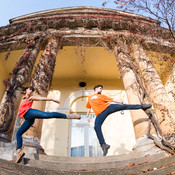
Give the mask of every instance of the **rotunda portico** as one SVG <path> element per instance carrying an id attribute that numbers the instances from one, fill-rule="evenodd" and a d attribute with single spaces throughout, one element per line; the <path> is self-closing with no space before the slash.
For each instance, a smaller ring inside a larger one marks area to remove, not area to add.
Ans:
<path id="1" fill-rule="evenodd" d="M 0 93 L 2 101 L 0 107 L 1 126 L 0 130 L 1 134 L 1 140 L 10 142 L 12 138 L 18 109 L 22 95 L 20 92 L 22 87 L 28 85 L 32 85 L 36 88 L 36 93 L 46 97 L 50 91 L 59 90 L 59 95 L 57 94 L 62 103 L 58 106 L 39 102 L 35 102 L 34 107 L 41 110 L 49 109 L 61 111 L 67 113 L 71 112 L 71 105 L 80 98 L 85 99 L 95 84 L 103 84 L 105 89 L 110 92 L 105 92 L 114 98 L 118 90 L 126 92 L 128 103 L 138 104 L 152 102 L 154 107 L 156 115 L 165 135 L 174 131 L 174 118 L 175 110 L 173 106 L 173 99 L 169 95 L 169 91 L 166 91 L 165 85 L 173 69 L 172 61 L 174 57 L 174 43 L 168 30 L 161 27 L 158 21 L 139 15 L 108 9 L 92 7 L 71 7 L 44 11 L 30 14 L 14 18 L 10 20 L 10 25 L 6 26 L 0 28 L 0 56 L 2 69 L 1 83 L 2 88 Z M 69 137 L 69 132 L 70 122 L 58 120 L 53 127 L 53 145 L 59 145 L 61 140 L 63 155 L 68 155 Z M 46 139 L 48 123 L 39 119 L 32 128 L 25 134 L 27 146 L 42 148 L 39 143 L 42 136 Z M 140 139 L 146 135 L 148 123 L 148 116 L 142 111 L 131 111 L 131 116 L 136 139 Z M 78 92 L 83 93 L 72 101 L 69 108 L 63 105 Z M 62 155 L 62 153 L 53 148 L 52 154 Z M 86 86 L 82 87 L 78 86 L 80 82 L 86 82 Z M 6 88 L 2 85 L 3 80 L 9 78 L 6 82 Z M 80 113 L 85 113 L 85 109 L 81 108 Z M 77 106 L 82 103 L 77 102 Z M 42 125 L 46 128 L 42 130 Z M 10 77 L 7 73 L 11 73 Z M 58 132 L 58 125 L 60 129 Z"/>

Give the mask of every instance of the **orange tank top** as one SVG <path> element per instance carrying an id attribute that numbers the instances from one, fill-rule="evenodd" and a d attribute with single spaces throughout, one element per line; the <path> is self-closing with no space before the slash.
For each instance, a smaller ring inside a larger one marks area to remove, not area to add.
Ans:
<path id="1" fill-rule="evenodd" d="M 22 102 L 19 108 L 19 110 L 18 115 L 19 115 L 21 119 L 23 119 L 25 114 L 31 107 L 33 103 L 33 101 L 29 101 L 28 98 L 25 98 Z"/>

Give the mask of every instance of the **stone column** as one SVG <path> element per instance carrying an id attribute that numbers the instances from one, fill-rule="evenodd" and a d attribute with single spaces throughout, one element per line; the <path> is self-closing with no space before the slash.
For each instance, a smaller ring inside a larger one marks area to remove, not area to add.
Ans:
<path id="1" fill-rule="evenodd" d="M 168 94 L 170 99 L 172 100 L 170 101 L 175 101 L 175 63 L 173 66 L 173 69 L 170 75 L 168 80 L 167 81 L 165 85 L 165 88 Z"/>
<path id="2" fill-rule="evenodd" d="M 34 64 L 40 48 L 41 39 L 38 37 L 33 40 L 31 40 L 24 52 L 19 59 L 19 60 L 16 64 L 15 68 L 13 70 L 12 75 L 10 80 L 6 81 L 6 85 L 7 87 L 0 105 L 0 116 L 1 120 L 0 129 L 0 140 L 3 141 L 7 142 L 11 141 L 12 133 L 14 126 L 18 109 L 21 99 L 20 87 L 24 85 L 28 81 L 30 76 L 33 69 Z"/>
<path id="3" fill-rule="evenodd" d="M 55 64 L 57 52 L 58 50 L 58 43 L 57 38 L 50 38 L 46 47 L 41 57 L 33 75 L 32 82 L 32 86 L 34 86 L 36 90 L 36 94 L 39 94 L 40 96 L 44 96 L 46 97 L 50 88 L 50 87 L 52 80 Z M 43 149 L 40 145 L 41 132 L 42 128 L 42 119 L 36 119 L 34 125 L 25 133 L 24 138 L 24 145 L 36 148 L 39 148 L 40 150 L 44 150 Z M 44 111 L 45 107 L 45 102 L 41 101 L 35 101 L 32 107 L 33 108 Z"/>
<path id="4" fill-rule="evenodd" d="M 169 97 L 161 80 L 157 72 L 152 63 L 146 54 L 141 44 L 135 43 L 133 43 L 132 46 L 134 57 L 137 63 L 142 74 L 142 76 L 146 85 L 146 88 L 149 95 L 149 97 L 152 102 L 155 109 L 156 115 L 160 124 L 162 130 L 164 134 L 168 134 L 174 132 L 175 132 L 175 108 L 173 102 Z"/>
<path id="5" fill-rule="evenodd" d="M 120 40 L 118 40 L 116 46 L 115 44 L 114 50 L 116 57 L 116 59 L 121 77 L 124 85 L 128 100 L 129 104 L 141 104 L 140 95 L 142 90 L 139 84 L 138 80 L 138 76 L 136 72 L 136 68 L 134 64 L 133 63 L 133 59 L 130 55 L 128 51 L 127 45 L 122 41 Z M 138 139 L 142 137 L 146 134 L 148 123 L 148 118 L 144 111 L 142 110 L 131 110 L 131 115 L 134 127 L 134 128 L 136 139 Z"/>

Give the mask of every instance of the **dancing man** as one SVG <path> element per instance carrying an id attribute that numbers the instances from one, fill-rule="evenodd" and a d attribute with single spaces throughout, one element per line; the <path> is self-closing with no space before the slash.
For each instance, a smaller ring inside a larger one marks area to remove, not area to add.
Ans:
<path id="1" fill-rule="evenodd" d="M 106 156 L 107 153 L 109 148 L 110 148 L 110 145 L 106 144 L 104 138 L 101 127 L 103 123 L 109 114 L 119 111 L 124 110 L 135 110 L 139 109 L 146 110 L 152 107 L 152 104 L 137 105 L 129 104 L 123 104 L 123 102 L 121 102 L 117 101 L 112 98 L 106 96 L 102 94 L 103 86 L 101 85 L 96 85 L 94 88 L 95 93 L 92 95 L 88 97 L 88 101 L 86 106 L 87 110 L 87 119 L 89 123 L 90 121 L 89 116 L 91 109 L 91 107 L 96 116 L 94 128 L 98 139 L 100 144 L 103 151 L 103 156 Z M 111 102 L 117 103 L 115 104 L 111 104 Z"/>

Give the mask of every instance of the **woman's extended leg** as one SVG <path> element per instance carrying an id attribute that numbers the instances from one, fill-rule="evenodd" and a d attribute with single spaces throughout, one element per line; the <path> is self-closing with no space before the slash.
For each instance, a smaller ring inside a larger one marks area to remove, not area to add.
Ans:
<path id="1" fill-rule="evenodd" d="M 55 118 L 70 119 L 79 119 L 82 117 L 78 114 L 71 114 L 67 115 L 62 113 L 56 112 L 46 112 L 35 109 L 29 109 L 25 115 L 25 118 L 32 119 L 44 119 Z"/>
<path id="2" fill-rule="evenodd" d="M 30 119 L 42 119 L 57 118 L 61 118 L 66 119 L 66 114 L 55 112 L 46 112 L 35 109 L 29 109 L 25 115 L 25 118 Z"/>

